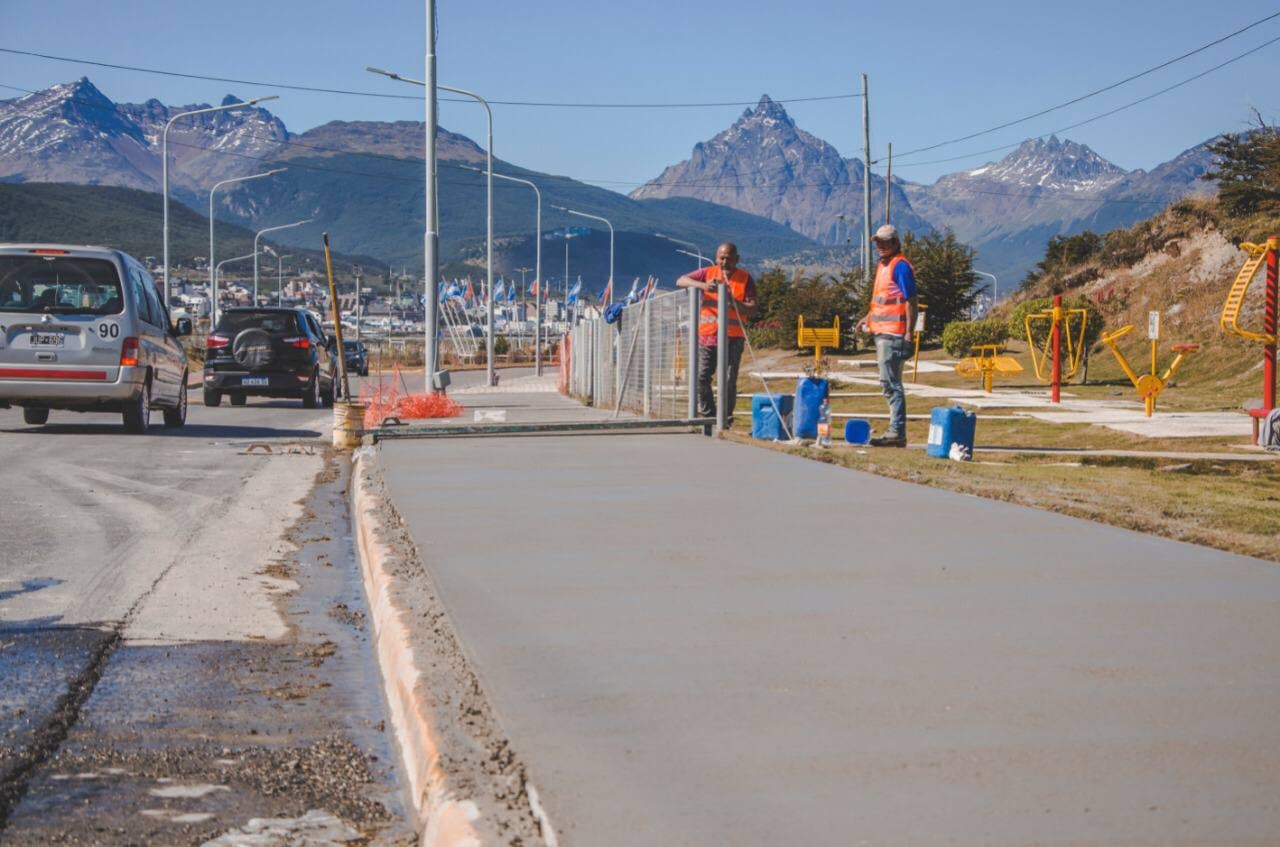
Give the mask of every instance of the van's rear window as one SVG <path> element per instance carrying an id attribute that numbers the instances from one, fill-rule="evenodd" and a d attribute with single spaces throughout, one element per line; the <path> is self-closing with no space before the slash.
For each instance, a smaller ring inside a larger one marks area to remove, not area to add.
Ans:
<path id="1" fill-rule="evenodd" d="M 219 319 L 216 329 L 217 332 L 233 336 L 246 329 L 257 328 L 274 335 L 296 335 L 299 331 L 295 313 L 289 311 L 269 310 L 229 310 L 223 312 Z"/>
<path id="2" fill-rule="evenodd" d="M 123 312 L 122 286 L 116 266 L 108 260 L 58 255 L 0 255 L 0 312 L 112 315 Z"/>

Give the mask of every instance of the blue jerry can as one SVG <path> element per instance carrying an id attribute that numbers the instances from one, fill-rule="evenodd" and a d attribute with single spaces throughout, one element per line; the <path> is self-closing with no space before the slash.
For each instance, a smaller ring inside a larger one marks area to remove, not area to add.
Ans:
<path id="1" fill-rule="evenodd" d="M 957 406 L 950 407 L 934 407 L 931 411 L 930 425 L 926 449 L 927 456 L 940 458 L 948 458 L 953 444 L 960 444 L 972 451 L 976 429 L 976 415 Z"/>
<path id="2" fill-rule="evenodd" d="M 756 439 L 769 440 L 787 440 L 794 401 L 793 394 L 778 394 L 758 393 L 752 395 L 752 437 Z M 777 416 L 780 412 L 782 416 L 782 420 Z"/>
<path id="3" fill-rule="evenodd" d="M 793 436 L 804 439 L 816 439 L 819 410 L 824 399 L 828 397 L 828 380 L 801 376 L 797 383 L 794 418 L 795 431 Z"/>

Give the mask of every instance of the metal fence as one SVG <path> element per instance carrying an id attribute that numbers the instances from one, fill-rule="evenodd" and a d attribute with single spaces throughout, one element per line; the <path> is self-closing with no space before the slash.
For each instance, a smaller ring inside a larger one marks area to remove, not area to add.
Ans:
<path id="1" fill-rule="evenodd" d="M 657 295 L 623 309 L 619 320 L 611 325 L 600 318 L 581 321 L 569 333 L 568 393 L 583 402 L 601 408 L 626 410 L 654 418 L 671 419 L 690 417 L 690 361 L 697 352 L 690 349 L 691 317 L 696 321 L 695 299 L 684 290 Z"/>

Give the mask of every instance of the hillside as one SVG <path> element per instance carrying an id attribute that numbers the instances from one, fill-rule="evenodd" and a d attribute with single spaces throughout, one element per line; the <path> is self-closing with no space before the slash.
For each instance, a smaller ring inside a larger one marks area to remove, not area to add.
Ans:
<path id="1" fill-rule="evenodd" d="M 128 188 L 41 183 L 0 184 L 0 242 L 54 242 L 111 246 L 139 258 L 162 255 L 162 199 L 159 194 Z M 209 242 L 208 219 L 181 204 L 170 202 L 170 251 L 178 266 L 191 267 L 191 256 L 207 257 Z M 253 231 L 220 221 L 216 230 L 216 250 L 222 258 L 252 253 Z M 302 255 L 321 267 L 323 254 L 318 235 L 302 251 Z M 374 259 L 334 254 L 335 268 L 345 268 L 355 261 L 369 267 L 378 265 Z M 276 245 L 275 239 L 262 239 Z"/>
<path id="2" fill-rule="evenodd" d="M 593 235 L 571 244 L 571 277 L 582 273 L 586 290 L 597 290 L 608 272 L 608 232 L 605 225 L 556 211 L 554 205 L 575 208 L 608 218 L 615 227 L 616 276 L 620 284 L 652 273 L 666 278 L 695 264 L 674 251 L 680 246 L 652 235 L 658 231 L 700 244 L 707 255 L 725 238 L 736 240 L 748 260 L 804 249 L 813 243 L 780 223 L 690 198 L 639 201 L 564 177 L 544 175 L 501 162 L 494 170 L 537 182 L 543 195 L 543 234 L 564 226 L 591 227 Z M 337 246 L 374 255 L 394 266 L 421 267 L 423 222 L 422 159 L 390 159 L 340 153 L 320 159 L 290 158 L 288 172 L 261 184 L 249 183 L 235 195 L 235 209 L 252 216 L 256 226 L 268 226 L 321 214 Z M 485 177 L 452 160 L 439 162 L 440 246 L 443 262 L 469 261 L 476 271 L 482 268 L 485 225 Z M 528 186 L 497 180 L 494 189 L 495 272 L 510 276 L 516 267 L 534 267 L 535 202 Z M 544 242 L 544 277 L 563 277 L 563 240 Z M 308 227 L 279 234 L 286 243 L 308 237 Z"/>
<path id="3" fill-rule="evenodd" d="M 1234 409 L 1260 397 L 1260 363 L 1262 348 L 1237 336 L 1224 334 L 1217 324 L 1230 284 L 1247 256 L 1235 245 L 1241 241 L 1263 242 L 1269 234 L 1280 232 L 1280 214 L 1237 217 L 1226 214 L 1217 200 L 1182 200 L 1154 217 L 1126 229 L 1114 230 L 1101 239 L 1097 250 L 1084 259 L 1036 275 L 1003 305 L 1006 309 L 1023 300 L 1055 294 L 1084 295 L 1098 305 L 1108 332 L 1132 323 L 1137 329 L 1119 345 L 1132 361 L 1147 362 L 1146 328 L 1148 311 L 1161 311 L 1160 365 L 1164 367 L 1172 356 L 1168 348 L 1174 344 L 1200 344 L 1200 348 L 1179 371 L 1177 382 L 1186 388 L 1212 394 L 1222 409 Z M 1241 327 L 1261 329 L 1263 307 L 1264 275 L 1261 271 L 1247 294 L 1240 320 Z M 1128 386 L 1108 349 L 1099 343 L 1091 352 L 1091 378 L 1116 379 L 1118 385 Z"/>

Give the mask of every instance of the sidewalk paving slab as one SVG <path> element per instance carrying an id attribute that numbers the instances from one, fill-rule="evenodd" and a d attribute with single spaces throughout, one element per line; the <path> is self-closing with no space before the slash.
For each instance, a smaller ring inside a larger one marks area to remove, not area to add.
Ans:
<path id="1" fill-rule="evenodd" d="M 526 764 L 563 845 L 943 844 L 1256 845 L 1280 843 L 1280 675 L 1280 569 L 1266 562 L 994 501 L 923 487 L 694 435 L 633 435 L 613 437 L 513 437 L 384 443 L 381 462 L 390 492 L 514 749 Z"/>

